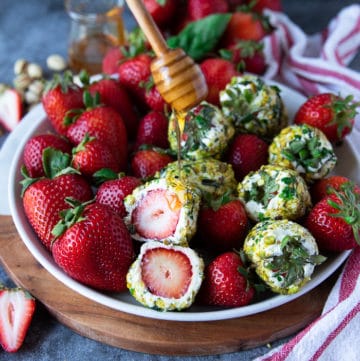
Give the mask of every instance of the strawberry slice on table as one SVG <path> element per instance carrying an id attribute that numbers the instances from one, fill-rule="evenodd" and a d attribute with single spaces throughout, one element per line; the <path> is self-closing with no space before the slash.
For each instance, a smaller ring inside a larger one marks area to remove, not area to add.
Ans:
<path id="1" fill-rule="evenodd" d="M 155 241 L 145 243 L 141 248 L 139 255 L 128 271 L 127 278 L 127 285 L 132 296 L 144 306 L 163 311 L 176 310 L 181 310 L 191 306 L 202 282 L 204 265 L 203 261 L 193 249 L 186 247 L 170 245 L 166 245 Z"/>
<path id="2" fill-rule="evenodd" d="M 0 93 L 0 124 L 8 131 L 12 131 L 20 121 L 23 113 L 23 109 L 22 100 L 20 93 L 15 89 L 10 88 L 6 86 Z"/>
<path id="3" fill-rule="evenodd" d="M 26 291 L 20 288 L 11 288 L 0 287 L 0 342 L 4 350 L 8 352 L 17 352 L 23 343 L 35 311 L 36 305 L 35 299 Z"/>

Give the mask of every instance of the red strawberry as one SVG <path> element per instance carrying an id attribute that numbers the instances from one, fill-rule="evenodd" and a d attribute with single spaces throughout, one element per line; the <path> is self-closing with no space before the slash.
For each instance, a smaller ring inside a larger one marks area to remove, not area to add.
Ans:
<path id="1" fill-rule="evenodd" d="M 190 285 L 193 275 L 191 262 L 188 256 L 184 253 L 174 248 L 155 247 L 147 250 L 144 254 L 141 261 L 141 277 L 147 288 L 152 294 L 162 297 L 178 299 L 186 293 Z"/>
<path id="2" fill-rule="evenodd" d="M 139 178 L 146 178 L 151 177 L 158 171 L 174 160 L 171 156 L 163 152 L 158 151 L 154 149 L 147 149 L 145 150 L 140 150 L 136 152 L 131 161 L 131 168 L 134 175 Z"/>
<path id="3" fill-rule="evenodd" d="M 219 92 L 225 88 L 230 81 L 232 77 L 240 75 L 233 63 L 227 60 L 220 58 L 208 58 L 201 63 L 200 66 L 205 78 L 208 88 L 208 94 L 206 100 L 211 103 L 215 105 L 220 105 L 219 96 Z"/>
<path id="4" fill-rule="evenodd" d="M 73 158 L 72 163 L 73 167 L 81 172 L 84 176 L 91 177 L 99 170 L 104 168 L 109 169 L 115 172 L 119 172 L 119 165 L 111 149 L 107 143 L 100 141 L 94 137 L 89 137 L 87 133 L 83 140 L 77 147 L 73 149 Z"/>
<path id="5" fill-rule="evenodd" d="M 1 306 L 0 321 L 0 342 L 4 350 L 8 352 L 15 352 L 19 350 L 25 338 L 35 311 L 36 304 L 34 298 L 26 291 L 20 288 L 15 288 L 9 289 L 1 286 L 0 291 L 0 302 Z"/>
<path id="6" fill-rule="evenodd" d="M 326 178 L 321 179 L 312 184 L 310 188 L 311 195 L 313 203 L 314 204 L 318 202 L 330 194 L 331 189 L 336 189 L 334 190 L 340 191 L 342 185 L 347 182 L 350 182 L 350 179 L 346 177 L 337 175 L 333 175 Z M 354 190 L 358 193 L 360 193 L 360 187 L 356 184 Z"/>
<path id="7" fill-rule="evenodd" d="M 42 97 L 42 104 L 50 122 L 57 132 L 62 135 L 66 135 L 67 127 L 68 127 L 64 122 L 65 116 L 71 115 L 71 110 L 81 108 L 83 107 L 83 93 L 81 88 L 74 83 L 70 72 L 65 72 L 62 78 L 57 74 L 55 75 L 53 80 L 49 82 Z"/>
<path id="8" fill-rule="evenodd" d="M 249 40 L 240 40 L 235 44 L 226 49 L 221 49 L 221 56 L 226 59 L 231 61 L 236 65 L 239 70 L 261 75 L 265 72 L 266 68 L 266 64 L 265 59 L 263 52 L 263 43 L 257 41 Z"/>
<path id="9" fill-rule="evenodd" d="M 67 136 L 73 144 L 78 145 L 83 139 L 86 134 L 97 139 L 99 141 L 106 143 L 111 150 L 121 170 L 125 170 L 127 166 L 127 147 L 128 143 L 126 129 L 123 120 L 119 113 L 109 106 L 90 106 L 82 112 L 80 116 L 76 119 L 74 123 L 70 125 L 67 131 Z"/>
<path id="10" fill-rule="evenodd" d="M 42 134 L 35 136 L 28 140 L 26 144 L 25 144 L 23 156 L 24 164 L 27 170 L 30 177 L 35 178 L 41 177 L 45 175 L 43 167 L 43 162 L 42 158 L 44 149 L 50 147 L 61 151 L 68 154 L 71 154 L 71 146 L 69 142 L 64 138 L 56 134 L 48 133 L 46 134 Z"/>
<path id="11" fill-rule="evenodd" d="M 319 247 L 319 251 L 329 251 L 338 252 L 356 247 L 360 242 L 360 194 L 354 190 L 354 185 L 350 183 L 345 183 L 340 187 L 340 191 L 336 191 L 318 202 L 309 213 L 305 221 L 305 225 L 315 238 Z"/>
<path id="12" fill-rule="evenodd" d="M 268 21 L 266 17 L 262 16 L 259 14 L 252 12 L 238 11 L 233 13 L 229 22 L 226 29 L 221 41 L 223 47 L 227 48 L 228 47 L 236 44 L 240 40 L 250 40 L 259 41 L 266 35 L 271 31 L 271 26 Z"/>
<path id="13" fill-rule="evenodd" d="M 329 141 L 334 143 L 343 140 L 345 136 L 351 132 L 354 122 L 354 118 L 357 113 L 356 108 L 360 106 L 360 102 L 353 102 L 353 96 L 349 96 L 345 98 L 329 93 L 323 93 L 311 97 L 302 104 L 295 115 L 294 122 L 297 124 L 307 124 L 319 128 L 327 137 Z"/>
<path id="14" fill-rule="evenodd" d="M 212 14 L 219 13 L 226 13 L 228 10 L 228 5 L 226 0 L 188 0 L 187 11 L 188 15 L 191 20 L 198 20 Z"/>
<path id="15" fill-rule="evenodd" d="M 252 4 L 251 7 L 253 11 L 262 12 L 265 10 L 263 9 L 269 9 L 275 11 L 283 11 L 281 0 L 256 0 L 254 3 L 254 0 L 246 0 L 247 3 Z"/>
<path id="16" fill-rule="evenodd" d="M 20 121 L 22 116 L 23 111 L 22 100 L 20 93 L 15 89 L 9 88 L 7 87 L 0 92 L 0 124 L 8 131 L 12 131 Z"/>
<path id="17" fill-rule="evenodd" d="M 108 50 L 103 58 L 102 63 L 102 72 L 109 75 L 116 74 L 120 63 L 124 58 L 125 57 L 120 47 L 113 47 Z"/>
<path id="18" fill-rule="evenodd" d="M 230 146 L 230 147 L 226 156 L 226 161 L 232 165 L 235 174 L 235 178 L 240 182 L 250 171 L 254 171 L 258 169 L 263 165 L 267 163 L 268 159 L 268 144 L 256 135 L 252 134 L 238 134 L 234 139 Z"/>
<path id="19" fill-rule="evenodd" d="M 152 59 L 151 55 L 145 54 L 141 54 L 125 61 L 121 64 L 118 69 L 119 81 L 125 88 L 139 100 L 144 103 L 145 101 L 145 93 L 146 91 L 145 86 L 149 79 L 151 75 L 151 71 L 150 66 Z"/>
<path id="20" fill-rule="evenodd" d="M 45 174 L 45 178 L 30 178 L 26 168 L 22 167 L 21 172 L 24 178 L 20 183 L 23 185 L 22 193 L 24 210 L 30 224 L 44 245 L 49 249 L 53 238 L 51 234 L 52 227 L 57 223 L 60 218 L 59 213 L 68 206 L 65 202 L 65 197 L 69 196 L 82 201 L 89 200 L 93 196 L 91 187 L 84 178 L 76 174 L 76 170 L 70 167 L 71 161 L 71 156 L 53 148 L 49 147 L 44 149 L 43 154 L 43 167 Z"/>
<path id="21" fill-rule="evenodd" d="M 141 182 L 138 178 L 130 176 L 121 176 L 120 178 L 107 180 L 100 185 L 97 191 L 96 196 L 96 202 L 102 204 L 109 206 L 112 210 L 119 214 L 123 218 L 126 214 L 125 207 L 123 201 L 126 196 L 132 193 L 135 188 L 141 185 Z"/>
<path id="22" fill-rule="evenodd" d="M 89 92 L 94 96 L 97 91 L 100 95 L 100 99 L 101 103 L 111 107 L 118 111 L 124 121 L 127 132 L 129 139 L 133 139 L 136 133 L 138 122 L 138 117 L 135 111 L 134 107 L 133 102 L 124 87 L 120 84 L 118 80 L 107 78 L 103 78 L 98 81 L 91 84 L 88 88 Z"/>
<path id="23" fill-rule="evenodd" d="M 146 88 L 145 93 L 145 102 L 149 108 L 156 111 L 163 112 L 167 110 L 167 104 L 164 99 L 159 92 L 156 86 L 154 85 L 152 77 L 151 77 L 147 84 L 148 88 Z"/>
<path id="24" fill-rule="evenodd" d="M 169 192 L 165 189 L 157 189 L 149 192 L 143 198 L 131 215 L 131 223 L 135 228 L 137 233 L 142 237 L 146 239 L 161 240 L 166 239 L 174 234 L 178 225 L 182 203 L 180 201 L 177 196 Z"/>
<path id="25" fill-rule="evenodd" d="M 253 287 L 249 286 L 248 282 L 244 275 L 238 270 L 244 267 L 239 255 L 234 252 L 227 252 L 221 254 L 210 263 L 205 269 L 205 277 L 201 287 L 199 297 L 201 302 L 207 305 L 211 305 L 227 307 L 239 307 L 249 304 L 254 297 L 255 291 Z"/>
<path id="26" fill-rule="evenodd" d="M 73 213 L 64 215 L 64 219 L 66 223 L 59 224 L 54 228 L 54 233 L 57 237 L 52 247 L 52 252 L 55 262 L 71 277 L 80 282 L 100 290 L 119 292 L 126 290 L 126 274 L 134 256 L 131 237 L 121 217 L 114 212 L 108 207 L 99 203 L 77 205 L 75 202 L 75 208 L 69 211 Z"/>
<path id="27" fill-rule="evenodd" d="M 168 134 L 168 119 L 163 112 L 151 111 L 143 117 L 140 121 L 137 131 L 135 146 L 137 148 L 142 145 L 145 144 L 151 145 L 165 149 L 169 148 Z"/>
<path id="28" fill-rule="evenodd" d="M 207 248 L 222 252 L 234 249 L 240 249 L 245 238 L 248 228 L 248 219 L 244 208 L 242 204 L 239 200 L 231 200 L 224 203 L 214 209 L 208 206 L 201 206 L 198 218 L 198 234 Z"/>
<path id="29" fill-rule="evenodd" d="M 177 8 L 177 0 L 143 0 L 145 6 L 157 25 L 161 27 L 169 23 L 172 19 L 174 15 Z"/>
<path id="30" fill-rule="evenodd" d="M 52 229 L 59 220 L 61 211 L 69 207 L 65 201 L 65 197 L 71 197 L 80 201 L 87 201 L 93 197 L 92 191 L 90 185 L 86 182 L 84 178 L 76 174 L 64 174 L 51 179 L 41 179 L 30 185 L 25 191 L 23 195 L 23 204 L 25 213 L 32 227 L 44 245 L 49 249 L 54 238 L 51 233 Z"/>

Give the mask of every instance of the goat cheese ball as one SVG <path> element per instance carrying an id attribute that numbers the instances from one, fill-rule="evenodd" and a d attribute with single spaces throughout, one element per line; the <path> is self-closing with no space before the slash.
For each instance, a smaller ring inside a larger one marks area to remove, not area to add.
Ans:
<path id="1" fill-rule="evenodd" d="M 159 178 L 148 182 L 134 189 L 132 193 L 124 198 L 124 203 L 127 213 L 124 219 L 132 238 L 142 242 L 157 241 L 181 245 L 188 245 L 188 241 L 192 238 L 196 230 L 196 225 L 200 202 L 200 195 L 190 187 L 177 179 L 171 179 Z"/>
<path id="2" fill-rule="evenodd" d="M 322 131 L 317 128 L 304 124 L 292 125 L 285 128 L 275 137 L 269 147 L 269 163 L 284 166 L 295 170 L 304 177 L 307 182 L 311 182 L 323 178 L 331 172 L 336 165 L 337 159 L 332 145 Z"/>
<path id="3" fill-rule="evenodd" d="M 130 267 L 127 274 L 127 286 L 132 296 L 144 306 L 161 311 L 182 310 L 191 306 L 200 288 L 203 279 L 204 271 L 204 262 L 192 248 L 172 245 L 168 245 L 154 241 L 142 245 L 140 252 L 137 258 Z"/>
<path id="4" fill-rule="evenodd" d="M 314 238 L 308 230 L 302 226 L 292 221 L 286 220 L 268 220 L 256 224 L 250 231 L 244 242 L 244 252 L 255 268 L 256 273 L 270 288 L 273 292 L 283 294 L 293 294 L 299 291 L 310 280 L 316 265 L 320 264 L 325 261 L 325 257 L 319 255 L 318 247 Z"/>
<path id="5" fill-rule="evenodd" d="M 233 122 L 237 132 L 255 134 L 261 137 L 272 139 L 280 130 L 288 125 L 288 117 L 287 112 L 280 94 L 280 89 L 276 86 L 267 84 L 259 77 L 251 75 L 243 75 L 245 76 L 234 77 L 231 81 L 220 94 L 220 102 L 221 108 L 225 116 Z"/>
<path id="6" fill-rule="evenodd" d="M 281 166 L 271 165 L 264 165 L 259 170 L 251 172 L 238 184 L 238 195 L 245 208 L 249 218 L 257 222 L 269 219 L 289 219 L 294 220 L 304 215 L 311 206 L 311 197 L 306 183 L 302 177 L 295 171 Z"/>
<path id="7" fill-rule="evenodd" d="M 235 132 L 232 123 L 226 118 L 223 115 L 219 108 L 205 101 L 185 113 L 179 113 L 173 112 L 169 119 L 168 136 L 170 147 L 174 152 L 178 152 L 178 147 L 176 123 L 178 122 L 180 134 L 180 154 L 182 159 L 196 160 L 211 157 L 219 159 L 226 149 Z"/>
<path id="8" fill-rule="evenodd" d="M 168 180 L 179 179 L 197 191 L 202 198 L 209 197 L 215 198 L 220 197 L 224 194 L 235 194 L 236 192 L 237 183 L 232 166 L 230 164 L 211 158 L 200 160 L 182 160 L 180 163 L 180 169 L 177 161 L 170 163 L 159 172 L 156 176 L 168 179 Z"/>

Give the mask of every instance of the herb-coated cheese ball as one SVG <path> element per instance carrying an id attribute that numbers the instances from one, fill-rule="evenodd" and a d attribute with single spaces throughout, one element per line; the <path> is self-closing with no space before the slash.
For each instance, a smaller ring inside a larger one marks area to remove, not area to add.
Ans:
<path id="1" fill-rule="evenodd" d="M 306 124 L 292 125 L 285 128 L 275 137 L 269 147 L 269 164 L 275 164 L 294 169 L 304 177 L 306 181 L 311 182 L 323 178 L 330 173 L 336 164 L 337 158 L 334 152 L 332 144 L 328 140 L 322 131 Z"/>
<path id="2" fill-rule="evenodd" d="M 266 84 L 261 78 L 251 75 L 234 77 L 224 90 L 220 92 L 220 100 L 221 108 L 225 116 L 233 121 L 235 128 L 237 132 L 255 134 L 270 139 L 277 134 L 283 128 L 288 125 L 288 115 L 281 97 L 279 88 L 273 85 Z"/>
<path id="3" fill-rule="evenodd" d="M 292 221 L 286 220 L 268 220 L 256 224 L 249 233 L 244 242 L 244 251 L 246 255 L 255 267 L 255 271 L 259 276 L 270 288 L 273 292 L 283 294 L 292 294 L 297 292 L 310 280 L 316 266 L 324 261 L 325 257 L 319 255 L 318 247 L 314 238 L 308 230 L 302 226 Z"/>

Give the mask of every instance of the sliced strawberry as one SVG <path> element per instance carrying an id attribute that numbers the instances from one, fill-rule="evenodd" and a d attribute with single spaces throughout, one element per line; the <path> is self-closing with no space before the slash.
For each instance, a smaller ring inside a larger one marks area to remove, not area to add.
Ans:
<path id="1" fill-rule="evenodd" d="M 141 201 L 137 208 L 134 211 L 132 215 L 132 223 L 135 227 L 138 234 L 145 238 L 159 240 L 172 236 L 175 232 L 178 222 L 182 205 L 181 201 L 176 194 L 165 189 L 157 189 L 148 192 Z"/>
<path id="2" fill-rule="evenodd" d="M 5 351 L 10 352 L 16 352 L 21 346 L 24 340 L 35 310 L 35 299 L 27 292 L 19 288 L 10 289 L 4 288 L 0 288 L 0 342 Z"/>
<path id="3" fill-rule="evenodd" d="M 0 124 L 8 131 L 12 131 L 21 120 L 23 108 L 22 107 L 22 101 L 20 93 L 16 90 L 11 88 L 5 88 L 5 90 L 0 93 Z"/>
<path id="4" fill-rule="evenodd" d="M 191 282 L 192 276 L 192 266 L 190 260 L 186 254 L 175 249 L 163 248 L 160 247 L 147 250 L 142 259 L 141 266 L 141 273 L 142 279 L 151 293 L 161 297 L 172 298 L 179 298 L 186 293 Z"/>

